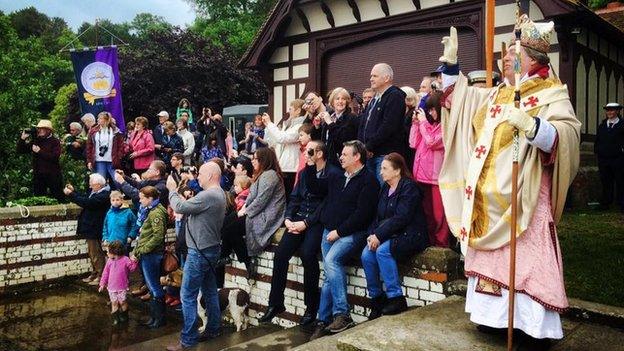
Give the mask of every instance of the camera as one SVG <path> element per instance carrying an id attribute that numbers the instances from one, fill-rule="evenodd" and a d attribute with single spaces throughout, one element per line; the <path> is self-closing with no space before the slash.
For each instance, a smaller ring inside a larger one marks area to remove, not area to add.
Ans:
<path id="1" fill-rule="evenodd" d="M 102 157 L 105 155 L 108 150 L 108 145 L 103 145 L 99 147 L 99 156 Z"/>
<path id="2" fill-rule="evenodd" d="M 310 157 L 314 156 L 315 152 L 315 150 L 313 149 L 309 149 L 308 148 L 307 153 Z"/>
<path id="3" fill-rule="evenodd" d="M 196 174 L 197 172 L 197 171 L 196 167 L 192 166 L 183 166 L 181 170 L 181 173 L 185 173 Z"/>
<path id="4" fill-rule="evenodd" d="M 33 126 L 22 130 L 23 133 L 33 136 L 32 135 L 37 135 L 37 131 L 36 127 Z"/>

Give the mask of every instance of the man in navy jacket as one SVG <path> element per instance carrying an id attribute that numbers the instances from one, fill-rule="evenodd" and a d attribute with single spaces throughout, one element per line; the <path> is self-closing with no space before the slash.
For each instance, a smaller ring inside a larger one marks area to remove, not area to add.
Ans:
<path id="1" fill-rule="evenodd" d="M 345 172 L 329 178 L 327 182 L 328 192 L 318 212 L 319 216 L 310 218 L 308 222 L 313 223 L 318 218 L 324 229 L 322 238 L 321 247 L 325 277 L 321 292 L 321 297 L 318 314 L 318 322 L 311 339 L 315 339 L 328 333 L 335 333 L 340 332 L 354 325 L 349 312 L 349 306 L 347 301 L 346 280 L 344 265 L 355 253 L 360 253 L 366 243 L 366 231 L 375 216 L 380 187 L 374 175 L 365 166 L 367 150 L 362 142 L 356 140 L 345 143 L 341 154 L 340 161 Z M 311 179 L 310 186 L 314 186 L 314 179 Z"/>
<path id="2" fill-rule="evenodd" d="M 371 88 L 375 90 L 376 95 L 370 102 L 360 119 L 358 134 L 358 139 L 364 143 L 368 151 L 367 167 L 377 178 L 381 185 L 382 181 L 379 173 L 383 157 L 392 152 L 402 152 L 407 141 L 403 138 L 403 123 L 406 107 L 405 100 L 406 94 L 399 88 L 393 85 L 393 70 L 388 64 L 380 63 L 373 67 L 370 78 Z"/>
<path id="3" fill-rule="evenodd" d="M 607 210 L 613 201 L 614 187 L 616 195 L 615 202 L 619 206 L 620 211 L 624 212 L 624 124 L 620 115 L 622 110 L 622 105 L 615 103 L 609 103 L 604 106 L 605 114 L 605 118 L 598 127 L 594 144 L 594 151 L 598 160 L 598 165 L 602 187 L 601 209 Z"/>

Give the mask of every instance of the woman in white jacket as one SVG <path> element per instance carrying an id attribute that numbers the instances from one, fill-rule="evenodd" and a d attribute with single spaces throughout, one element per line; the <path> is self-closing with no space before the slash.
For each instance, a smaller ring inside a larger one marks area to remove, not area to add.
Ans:
<path id="1" fill-rule="evenodd" d="M 299 163 L 300 147 L 298 140 L 299 135 L 298 131 L 305 118 L 302 108 L 304 101 L 300 99 L 295 99 L 290 103 L 287 118 L 283 119 L 275 125 L 268 114 L 263 114 L 262 118 L 265 125 L 265 141 L 267 141 L 270 147 L 273 147 L 278 158 L 279 164 L 283 174 L 286 193 L 288 197 L 292 191 Z"/>

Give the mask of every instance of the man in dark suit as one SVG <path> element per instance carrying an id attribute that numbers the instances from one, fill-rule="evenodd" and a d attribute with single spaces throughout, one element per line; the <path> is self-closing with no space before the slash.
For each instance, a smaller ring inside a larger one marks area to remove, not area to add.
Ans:
<path id="1" fill-rule="evenodd" d="M 163 138 L 164 134 L 164 125 L 168 120 L 169 122 L 169 115 L 167 111 L 160 111 L 157 115 L 157 116 L 159 120 L 159 124 L 154 128 L 153 133 L 154 141 L 155 145 L 161 145 L 162 143 Z"/>
<path id="2" fill-rule="evenodd" d="M 375 90 L 376 95 L 369 103 L 361 118 L 358 133 L 358 139 L 364 143 L 368 152 L 367 168 L 374 173 L 380 184 L 383 183 L 379 171 L 384 156 L 392 152 L 402 152 L 406 141 L 403 137 L 403 120 L 405 112 L 405 93 L 399 88 L 393 85 L 393 70 L 388 64 L 380 63 L 373 67 L 370 78 L 371 88 Z"/>
<path id="3" fill-rule="evenodd" d="M 607 210 L 613 201 L 614 185 L 616 195 L 615 202 L 620 207 L 620 211 L 624 211 L 624 122 L 621 117 L 621 113 L 623 106 L 617 103 L 608 103 L 604 108 L 606 117 L 599 126 L 594 144 L 594 153 L 597 155 L 600 177 L 603 189 L 600 204 L 601 209 Z"/>

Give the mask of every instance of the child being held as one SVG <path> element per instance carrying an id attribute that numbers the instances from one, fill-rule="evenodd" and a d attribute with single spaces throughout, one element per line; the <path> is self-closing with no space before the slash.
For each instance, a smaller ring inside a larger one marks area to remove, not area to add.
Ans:
<path id="1" fill-rule="evenodd" d="M 234 189 L 236 194 L 237 194 L 235 199 L 236 209 L 238 212 L 242 208 L 249 194 L 251 184 L 251 180 L 248 176 L 244 175 L 237 175 L 234 180 Z"/>
<path id="2" fill-rule="evenodd" d="M 106 215 L 103 226 L 102 238 L 103 242 L 103 247 L 116 240 L 120 241 L 124 246 L 126 254 L 128 253 L 129 246 L 132 240 L 136 235 L 132 230 L 136 222 L 136 216 L 129 207 L 123 208 L 123 196 L 121 192 L 117 191 L 111 191 L 110 198 L 111 206 Z"/>
<path id="3" fill-rule="evenodd" d="M 107 254 L 108 258 L 100 280 L 99 292 L 103 291 L 106 286 L 111 302 L 112 325 L 115 326 L 128 321 L 128 306 L 126 297 L 126 293 L 129 285 L 129 276 L 137 267 L 137 262 L 124 255 L 125 248 L 121 241 L 115 240 L 110 243 Z"/>

